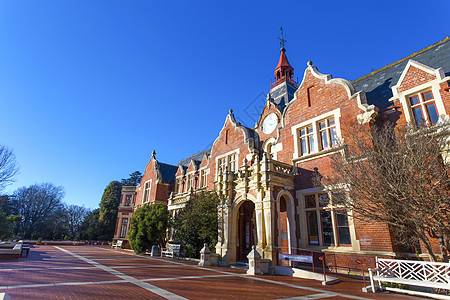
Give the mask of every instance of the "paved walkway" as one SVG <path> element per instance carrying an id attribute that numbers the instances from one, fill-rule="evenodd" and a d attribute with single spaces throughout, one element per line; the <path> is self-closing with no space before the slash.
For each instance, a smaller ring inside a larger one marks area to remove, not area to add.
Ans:
<path id="1" fill-rule="evenodd" d="M 165 259 L 134 255 L 129 252 L 94 246 L 36 246 L 31 249 L 29 257 L 13 261 L 0 261 L 0 293 L 6 292 L 13 299 L 158 299 L 419 299 L 414 297 L 389 294 L 367 294 L 361 292 L 362 281 L 341 277 L 342 282 L 332 286 L 323 286 L 317 281 L 277 276 L 247 276 L 244 271 L 230 268 L 210 267 L 200 267 L 189 261 Z"/>

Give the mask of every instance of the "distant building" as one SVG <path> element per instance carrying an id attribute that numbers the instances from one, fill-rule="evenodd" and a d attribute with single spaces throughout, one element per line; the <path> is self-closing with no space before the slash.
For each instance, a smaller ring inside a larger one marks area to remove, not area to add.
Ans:
<path id="1" fill-rule="evenodd" d="M 248 128 L 236 121 L 232 111 L 226 116 L 224 125 L 212 147 L 179 162 L 176 166 L 160 163 L 153 154 L 146 168 L 140 185 L 136 187 L 123 187 L 122 197 L 117 220 L 115 239 L 124 239 L 133 209 L 146 203 L 165 202 L 172 213 L 182 208 L 198 191 L 215 189 L 227 200 L 219 206 L 219 240 L 215 250 L 229 265 L 245 259 L 253 244 L 265 259 L 278 263 L 277 253 L 295 254 L 302 249 L 318 250 L 330 254 L 334 253 L 337 260 L 353 260 L 344 264 L 356 264 L 357 258 L 377 255 L 381 256 L 396 257 L 401 249 L 396 248 L 387 225 L 380 223 L 363 224 L 357 219 L 352 220 L 351 213 L 332 206 L 333 198 L 317 179 L 331 173 L 331 156 L 341 150 L 336 147 L 338 138 L 345 138 L 341 127 L 348 121 L 373 122 L 383 113 L 395 110 L 400 112 L 398 123 L 415 122 L 415 118 L 424 118 L 430 126 L 440 119 L 447 119 L 450 112 L 450 38 L 436 44 L 352 82 L 319 73 L 317 67 L 309 61 L 299 84 L 293 80 L 294 69 L 289 63 L 283 46 L 275 72 L 275 81 L 272 85 L 259 119 L 254 128 Z"/>

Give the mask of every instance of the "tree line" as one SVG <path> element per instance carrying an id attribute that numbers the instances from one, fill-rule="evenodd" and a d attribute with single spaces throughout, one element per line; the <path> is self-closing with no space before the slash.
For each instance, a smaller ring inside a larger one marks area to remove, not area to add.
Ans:
<path id="1" fill-rule="evenodd" d="M 91 210 L 83 206 L 65 203 L 63 199 L 65 195 L 64 188 L 50 183 L 39 183 L 26 187 L 20 187 L 11 194 L 0 196 L 0 240 L 7 239 L 35 239 L 40 238 L 54 240 L 99 240 L 108 241 L 112 240 L 121 193 L 122 184 L 129 185 L 138 185 L 142 176 L 138 170 L 121 182 L 113 181 L 106 187 L 98 208 Z M 19 170 L 14 153 L 8 147 L 0 145 L 0 192 L 13 181 Z"/>

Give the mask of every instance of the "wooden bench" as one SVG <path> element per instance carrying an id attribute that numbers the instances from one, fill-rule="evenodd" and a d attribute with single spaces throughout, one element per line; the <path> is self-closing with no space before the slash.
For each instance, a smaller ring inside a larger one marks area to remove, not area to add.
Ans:
<path id="1" fill-rule="evenodd" d="M 450 263 L 429 262 L 409 260 L 381 259 L 377 257 L 376 260 L 376 269 L 369 269 L 369 272 L 372 292 L 374 293 L 378 290 L 374 282 L 378 282 L 378 289 L 391 291 L 421 296 L 430 297 L 441 299 L 450 299 L 450 296 L 403 289 L 398 288 L 384 287 L 380 284 L 383 282 L 401 284 L 438 289 L 445 289 L 450 290 Z"/>
<path id="2" fill-rule="evenodd" d="M 163 248 L 161 251 L 161 257 L 165 257 L 163 256 L 174 258 L 174 257 L 178 257 L 180 256 L 181 246 L 180 244 L 171 244 L 169 243 L 167 248 Z"/>

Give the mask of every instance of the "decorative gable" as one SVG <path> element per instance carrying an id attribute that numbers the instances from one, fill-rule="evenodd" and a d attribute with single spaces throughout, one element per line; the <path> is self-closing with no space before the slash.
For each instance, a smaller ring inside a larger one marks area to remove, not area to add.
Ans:
<path id="1" fill-rule="evenodd" d="M 445 76 L 442 69 L 437 69 L 437 70 L 413 60 L 409 60 L 408 63 L 403 71 L 401 76 L 398 81 L 396 85 L 392 87 L 394 95 L 397 93 L 405 91 L 437 79 L 441 79 Z"/>

